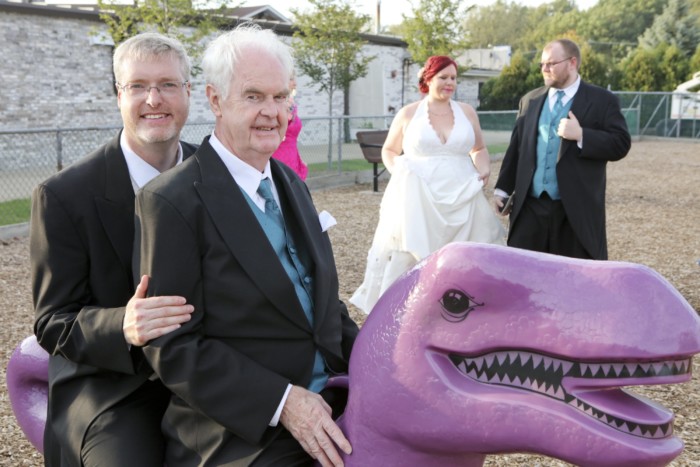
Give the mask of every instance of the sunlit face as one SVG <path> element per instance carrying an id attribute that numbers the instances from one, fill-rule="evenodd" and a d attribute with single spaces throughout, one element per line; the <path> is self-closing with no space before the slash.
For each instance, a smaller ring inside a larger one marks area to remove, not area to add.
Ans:
<path id="1" fill-rule="evenodd" d="M 140 96 L 133 96 L 118 86 L 118 103 L 124 126 L 124 134 L 131 149 L 138 153 L 140 149 L 148 145 L 173 142 L 179 139 L 181 130 L 188 118 L 190 102 L 190 83 L 178 87 L 176 92 L 165 95 L 154 88 Z M 127 58 L 123 64 L 118 78 L 121 85 L 134 84 L 141 84 L 146 87 L 158 86 L 164 83 L 183 83 L 187 79 L 182 74 L 180 63 L 174 55 L 159 56 L 147 61 L 140 61 Z"/>
<path id="2" fill-rule="evenodd" d="M 572 84 L 576 79 L 578 75 L 576 65 L 576 59 L 568 56 L 567 55 L 560 43 L 553 43 L 552 45 L 544 49 L 541 58 L 541 63 L 546 64 L 540 68 L 544 79 L 545 85 L 559 89 L 565 88 Z"/>
<path id="3" fill-rule="evenodd" d="M 288 117 L 289 73 L 276 57 L 260 50 L 250 49 L 243 52 L 236 67 L 236 73 L 229 86 L 229 95 L 224 99 L 212 85 L 207 85 L 207 96 L 216 118 L 215 132 L 218 139 L 234 154 L 249 164 L 261 169 L 279 145 L 285 134 L 288 121 Z"/>
<path id="4" fill-rule="evenodd" d="M 455 91 L 457 86 L 457 68 L 453 65 L 449 65 L 434 75 L 428 83 L 430 96 L 436 99 L 443 100 L 451 98 Z"/>

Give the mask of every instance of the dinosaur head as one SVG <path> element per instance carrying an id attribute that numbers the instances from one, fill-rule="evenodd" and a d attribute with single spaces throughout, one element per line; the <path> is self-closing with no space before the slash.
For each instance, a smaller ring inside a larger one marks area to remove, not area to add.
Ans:
<path id="1" fill-rule="evenodd" d="M 350 396 L 342 424 L 355 450 L 346 460 L 346 465 L 360 465 L 365 454 L 370 453 L 373 465 L 481 465 L 486 453 L 535 452 L 579 465 L 608 466 L 654 466 L 667 464 L 681 452 L 684 444 L 674 435 L 672 412 L 621 387 L 680 383 L 691 379 L 691 356 L 700 351 L 700 319 L 687 302 L 665 279 L 647 267 L 628 263 L 579 260 L 491 245 L 458 243 L 445 246 L 399 279 L 381 298 L 363 326 L 354 347 L 350 365 Z"/>

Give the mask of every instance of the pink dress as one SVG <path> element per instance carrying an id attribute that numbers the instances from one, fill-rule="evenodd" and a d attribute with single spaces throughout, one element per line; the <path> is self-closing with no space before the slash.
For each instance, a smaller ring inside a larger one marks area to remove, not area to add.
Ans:
<path id="1" fill-rule="evenodd" d="M 272 157 L 284 163 L 293 169 L 303 181 L 306 179 L 308 171 L 306 164 L 302 160 L 298 150 L 297 143 L 298 136 L 302 128 L 302 123 L 298 116 L 296 104 L 292 109 L 292 120 L 289 122 L 285 137 L 284 139 Z"/>

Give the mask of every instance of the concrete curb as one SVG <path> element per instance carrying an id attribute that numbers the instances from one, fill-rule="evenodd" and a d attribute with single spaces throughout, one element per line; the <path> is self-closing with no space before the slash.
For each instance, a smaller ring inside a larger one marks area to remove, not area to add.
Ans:
<path id="1" fill-rule="evenodd" d="M 14 224 L 4 226 L 0 226 L 0 240 L 8 240 L 17 237 L 24 237 L 28 235 L 29 231 L 29 222 Z"/>

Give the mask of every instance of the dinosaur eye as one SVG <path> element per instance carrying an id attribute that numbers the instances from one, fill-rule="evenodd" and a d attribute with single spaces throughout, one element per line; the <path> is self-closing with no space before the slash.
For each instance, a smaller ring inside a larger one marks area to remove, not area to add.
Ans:
<path id="1" fill-rule="evenodd" d="M 469 295 L 457 289 L 450 289 L 445 292 L 440 300 L 440 303 L 443 309 L 442 314 L 445 319 L 450 322 L 460 322 L 464 320 L 470 312 L 478 306 L 483 306 L 483 303 L 478 303 Z"/>

